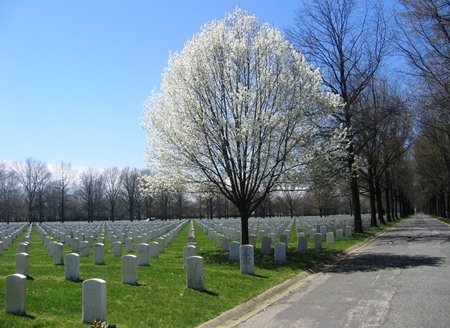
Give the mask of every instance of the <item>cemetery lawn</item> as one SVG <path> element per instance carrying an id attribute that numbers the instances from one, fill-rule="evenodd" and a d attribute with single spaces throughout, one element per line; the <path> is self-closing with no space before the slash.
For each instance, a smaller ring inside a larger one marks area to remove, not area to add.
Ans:
<path id="1" fill-rule="evenodd" d="M 89 257 L 80 257 L 80 282 L 65 281 L 65 266 L 55 266 L 35 227 L 33 227 L 30 241 L 29 260 L 29 276 L 27 280 L 26 309 L 27 316 L 17 316 L 5 313 L 5 298 L 0 296 L 0 327 L 18 328 L 35 327 L 90 327 L 86 324 L 82 324 L 82 280 L 97 278 L 106 280 L 107 306 L 107 323 L 114 324 L 118 327 L 195 327 L 218 316 L 222 313 L 251 299 L 272 287 L 277 285 L 316 265 L 333 257 L 352 246 L 380 232 L 383 228 L 370 230 L 363 234 L 357 234 L 331 245 L 327 245 L 325 237 L 322 250 L 315 250 L 312 242 L 308 240 L 308 254 L 298 254 L 296 242 L 297 236 L 295 226 L 292 230 L 286 255 L 287 263 L 275 263 L 272 255 L 260 255 L 261 242 L 258 238 L 255 250 L 255 275 L 245 275 L 240 273 L 239 263 L 228 261 L 228 253 L 222 252 L 206 234 L 194 223 L 197 246 L 197 255 L 204 257 L 204 279 L 206 291 L 200 292 L 186 288 L 186 274 L 183 265 L 183 248 L 186 244 L 189 228 L 188 223 L 178 235 L 157 259 L 150 259 L 150 267 L 139 266 L 138 271 L 139 286 L 123 285 L 121 274 L 121 259 L 113 256 L 108 235 L 105 241 L 105 265 L 93 265 L 93 248 L 89 250 Z M 5 295 L 5 277 L 15 272 L 15 256 L 23 234 L 0 256 L 0 295 Z M 72 253 L 71 247 L 64 246 L 64 254 Z M 127 254 L 123 245 L 123 255 Z"/>

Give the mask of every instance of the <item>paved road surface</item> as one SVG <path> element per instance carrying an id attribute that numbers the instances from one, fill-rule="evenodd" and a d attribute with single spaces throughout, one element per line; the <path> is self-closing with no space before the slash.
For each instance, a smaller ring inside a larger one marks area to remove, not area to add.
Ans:
<path id="1" fill-rule="evenodd" d="M 377 238 L 366 246 L 349 255 L 323 272 L 309 276 L 293 286 L 282 294 L 260 303 L 259 307 L 250 312 L 234 311 L 240 315 L 225 323 L 217 321 L 208 326 L 235 327 L 284 327 L 397 327 L 450 327 L 450 226 L 423 215 L 415 215 Z"/>

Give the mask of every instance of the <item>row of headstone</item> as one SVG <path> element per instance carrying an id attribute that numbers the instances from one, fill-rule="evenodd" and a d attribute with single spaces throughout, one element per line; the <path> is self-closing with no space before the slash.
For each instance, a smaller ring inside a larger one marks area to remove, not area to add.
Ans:
<path id="1" fill-rule="evenodd" d="M 26 223 L 12 223 L 8 224 L 4 223 L 0 223 L 0 255 L 2 255 L 4 250 L 8 250 L 9 246 L 11 246 L 14 241 L 19 237 L 26 228 L 28 224 Z"/>
<path id="2" fill-rule="evenodd" d="M 191 289 L 202 291 L 205 289 L 204 280 L 204 269 L 203 258 L 200 256 L 192 255 L 185 258 L 186 268 L 186 275 L 187 287 Z M 244 245 L 239 248 L 240 256 L 239 254 L 240 262 L 240 272 L 243 274 L 247 274 L 254 275 L 254 259 L 253 246 L 249 245 Z M 189 247 L 193 245 L 189 245 L 185 247 Z"/>
<path id="3" fill-rule="evenodd" d="M 160 253 L 164 251 L 164 249 L 178 233 L 182 228 L 186 222 L 181 223 L 171 224 L 173 228 L 164 235 L 158 238 L 158 242 L 153 242 L 149 244 L 141 243 L 137 244 L 137 250 L 139 261 L 143 265 L 149 265 L 149 258 L 158 258 Z M 78 230 L 66 230 L 65 245 L 71 247 L 73 254 L 78 252 L 81 257 L 88 257 L 92 239 L 93 241 L 93 236 L 89 237 L 91 241 L 89 242 L 85 240 L 80 242 L 79 236 L 82 239 L 85 233 Z M 45 246 L 54 260 L 55 265 L 64 265 L 62 244 L 54 241 L 52 237 L 48 236 L 46 231 L 50 229 L 48 226 L 43 227 L 37 226 L 38 230 L 44 242 Z M 104 257 L 105 251 L 104 243 L 96 243 L 92 245 L 94 256 L 94 264 L 99 265 L 105 265 Z M 111 245 L 115 257 L 122 257 L 122 242 L 116 241 L 115 236 L 111 236 L 112 241 Z M 100 235 L 99 240 L 104 242 L 104 238 L 102 226 L 95 225 L 95 229 L 90 229 L 90 231 L 95 231 L 95 235 Z M 126 252 L 133 252 L 133 245 L 131 237 L 125 238 Z M 53 234 L 58 227 L 53 226 Z"/>
<path id="4" fill-rule="evenodd" d="M 249 234 L 258 237 L 261 241 L 264 236 L 270 236 L 273 245 L 276 239 L 282 234 L 286 234 L 290 239 L 290 231 L 295 221 L 291 218 L 277 219 L 278 220 L 270 219 L 272 220 L 260 219 L 249 219 Z M 207 233 L 206 227 L 215 231 L 219 235 L 236 240 L 241 241 L 240 221 L 233 219 L 221 220 L 215 219 L 217 220 L 210 220 L 201 223 L 203 231 Z"/>
<path id="5" fill-rule="evenodd" d="M 239 242 L 235 241 L 231 241 L 231 239 L 226 236 L 222 235 L 202 222 L 197 221 L 197 222 L 208 236 L 213 239 L 218 247 L 221 247 L 224 252 L 228 252 L 229 256 L 229 260 L 232 262 L 241 262 L 240 252 L 241 246 Z M 288 240 L 288 236 L 284 234 L 280 236 L 281 241 L 283 241 L 279 243 L 275 243 L 274 248 L 275 251 L 274 256 L 274 261 L 285 263 L 286 261 L 286 253 Z M 263 237 L 261 253 L 268 255 L 272 254 L 272 238 L 268 236 Z M 252 246 L 252 251 L 255 247 L 256 241 L 256 235 L 249 235 L 249 243 L 248 245 Z"/>
<path id="6" fill-rule="evenodd" d="M 297 227 L 297 232 L 305 231 L 309 234 L 311 230 L 322 233 L 325 238 L 326 233 L 331 231 L 336 232 L 341 229 L 346 232 L 347 227 L 351 227 L 353 223 L 353 219 L 351 216 L 337 215 L 338 216 L 326 217 L 300 217 L 296 219 Z M 370 225 L 370 215 L 363 215 L 363 223 L 365 226 Z"/>
<path id="7" fill-rule="evenodd" d="M 89 279 L 82 282 L 82 322 L 88 324 L 92 324 L 95 319 L 106 321 L 106 281 L 99 279 Z M 24 275 L 16 273 L 7 276 L 5 280 L 5 309 L 6 313 L 21 316 L 26 316 L 26 285 L 27 277 Z"/>

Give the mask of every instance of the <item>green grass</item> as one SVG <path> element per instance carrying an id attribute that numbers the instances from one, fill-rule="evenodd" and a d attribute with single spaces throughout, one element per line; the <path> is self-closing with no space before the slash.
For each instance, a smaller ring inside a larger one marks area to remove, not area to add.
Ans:
<path id="1" fill-rule="evenodd" d="M 228 254 L 218 249 L 210 238 L 195 224 L 195 232 L 197 243 L 197 254 L 204 258 L 204 278 L 206 291 L 200 292 L 186 288 L 186 274 L 183 265 L 183 247 L 187 244 L 188 224 L 157 259 L 150 259 L 150 267 L 138 267 L 139 286 L 123 285 L 121 275 L 121 258 L 114 258 L 108 237 L 105 241 L 105 265 L 93 265 L 93 250 L 90 248 L 90 256 L 80 258 L 80 280 L 95 278 L 105 279 L 107 286 L 107 322 L 115 324 L 119 327 L 195 327 L 246 301 L 312 267 L 338 254 L 348 248 L 381 231 L 383 229 L 373 229 L 363 234 L 357 234 L 331 245 L 323 244 L 324 248 L 320 250 L 314 250 L 310 240 L 308 254 L 301 255 L 297 253 L 295 228 L 292 232 L 287 251 L 287 264 L 275 263 L 272 256 L 260 255 L 261 241 L 257 243 L 255 250 L 255 275 L 240 274 L 239 263 L 228 261 Z M 17 316 L 5 313 L 5 297 L 0 297 L 0 327 L 89 327 L 82 323 L 82 283 L 65 281 L 64 266 L 54 266 L 52 260 L 35 228 L 32 229 L 29 255 L 30 263 L 26 299 L 27 316 Z M 0 295 L 5 295 L 5 277 L 15 272 L 15 257 L 22 235 L 0 256 Z M 64 247 L 65 254 L 72 252 L 70 247 Z"/>
<path id="2" fill-rule="evenodd" d="M 445 223 L 450 224 L 450 218 L 447 218 L 434 216 L 432 217 L 434 218 Z"/>

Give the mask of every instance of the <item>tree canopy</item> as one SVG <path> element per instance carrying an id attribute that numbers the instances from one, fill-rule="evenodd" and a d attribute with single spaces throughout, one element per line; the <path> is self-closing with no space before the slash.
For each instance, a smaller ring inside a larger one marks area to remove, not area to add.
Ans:
<path id="1" fill-rule="evenodd" d="M 145 117 L 142 124 L 148 132 L 147 162 L 149 166 L 170 175 L 176 175 L 190 182 L 209 182 L 237 207 L 241 216 L 243 244 L 248 242 L 248 218 L 286 172 L 294 170 L 307 161 L 310 151 L 319 141 L 319 127 L 326 124 L 340 103 L 337 97 L 323 91 L 321 75 L 318 70 L 313 70 L 302 55 L 283 37 L 282 33 L 266 24 L 261 24 L 258 19 L 237 7 L 223 19 L 213 21 L 205 25 L 200 32 L 187 42 L 183 50 L 170 56 L 169 64 L 164 73 L 160 91 L 154 91 L 145 105 Z"/>

